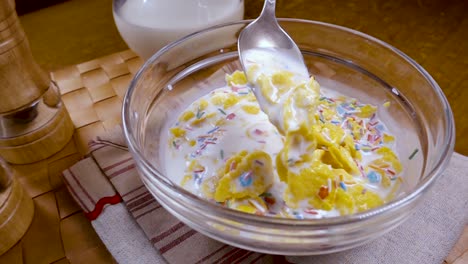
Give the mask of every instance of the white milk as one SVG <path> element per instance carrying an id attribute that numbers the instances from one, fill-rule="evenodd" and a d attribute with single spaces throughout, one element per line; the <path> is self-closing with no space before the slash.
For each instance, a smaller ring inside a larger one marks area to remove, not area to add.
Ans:
<path id="1" fill-rule="evenodd" d="M 153 0 L 149 1 L 135 0 L 127 0 L 122 6 L 113 12 L 116 25 L 121 35 L 130 48 L 144 59 L 147 59 L 164 46 L 169 43 L 195 31 L 214 25 L 243 19 L 244 7 L 243 1 L 237 0 Z"/>

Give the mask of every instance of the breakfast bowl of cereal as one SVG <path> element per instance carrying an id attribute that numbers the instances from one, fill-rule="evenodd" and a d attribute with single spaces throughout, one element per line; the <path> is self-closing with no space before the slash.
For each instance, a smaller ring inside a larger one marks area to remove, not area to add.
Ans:
<path id="1" fill-rule="evenodd" d="M 163 48 L 147 61 L 133 79 L 124 100 L 123 113 L 124 134 L 143 181 L 150 192 L 166 210 L 194 229 L 217 240 L 242 248 L 265 253 L 295 255 L 310 255 L 337 252 L 366 243 L 396 228 L 410 215 L 446 166 L 453 151 L 454 139 L 454 124 L 451 109 L 439 86 L 425 70 L 410 58 L 390 45 L 357 31 L 326 23 L 294 19 L 280 19 L 280 24 L 301 49 L 310 78 L 297 80 L 291 70 L 285 69 L 263 74 L 260 67 L 244 72 L 239 62 L 237 40 L 240 32 L 250 21 L 244 21 L 217 26 L 194 33 Z M 265 113 L 251 89 L 261 89 L 267 101 L 274 104 L 278 112 Z M 252 74 L 256 76 L 254 84 L 247 81 Z"/>

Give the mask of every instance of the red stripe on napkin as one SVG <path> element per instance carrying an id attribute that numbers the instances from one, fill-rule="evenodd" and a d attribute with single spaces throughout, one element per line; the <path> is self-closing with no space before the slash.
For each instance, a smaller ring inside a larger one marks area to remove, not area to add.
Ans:
<path id="1" fill-rule="evenodd" d="M 85 213 L 85 215 L 88 219 L 88 220 L 92 221 L 98 218 L 98 217 L 102 212 L 105 205 L 108 204 L 112 205 L 120 203 L 122 200 L 122 199 L 119 194 L 116 194 L 116 195 L 108 197 L 104 197 L 99 200 L 96 204 L 94 210 L 88 213 Z"/>

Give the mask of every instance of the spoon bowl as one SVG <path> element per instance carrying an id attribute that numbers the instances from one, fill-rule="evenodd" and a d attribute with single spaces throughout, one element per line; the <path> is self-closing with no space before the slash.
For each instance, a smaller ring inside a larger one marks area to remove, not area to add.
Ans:
<path id="1" fill-rule="evenodd" d="M 254 52 L 258 55 L 258 53 L 262 53 L 261 62 L 258 61 L 259 56 L 254 57 L 256 61 L 265 66 L 273 66 L 268 64 L 275 61 L 274 58 L 281 58 L 282 62 L 287 62 L 286 68 L 293 69 L 299 74 L 308 77 L 308 72 L 302 55 L 298 47 L 289 35 L 281 28 L 276 19 L 275 12 L 276 0 L 265 0 L 263 8 L 259 17 L 242 30 L 239 36 L 238 43 L 238 50 L 241 63 L 245 72 L 248 63 L 254 56 Z"/>

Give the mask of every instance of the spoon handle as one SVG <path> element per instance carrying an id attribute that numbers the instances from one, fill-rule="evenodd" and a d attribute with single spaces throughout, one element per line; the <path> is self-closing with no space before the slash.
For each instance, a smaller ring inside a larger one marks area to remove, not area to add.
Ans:
<path id="1" fill-rule="evenodd" d="M 265 0 L 264 3 L 264 4 L 260 17 L 269 18 L 275 18 L 276 16 L 275 17 L 276 0 Z"/>

